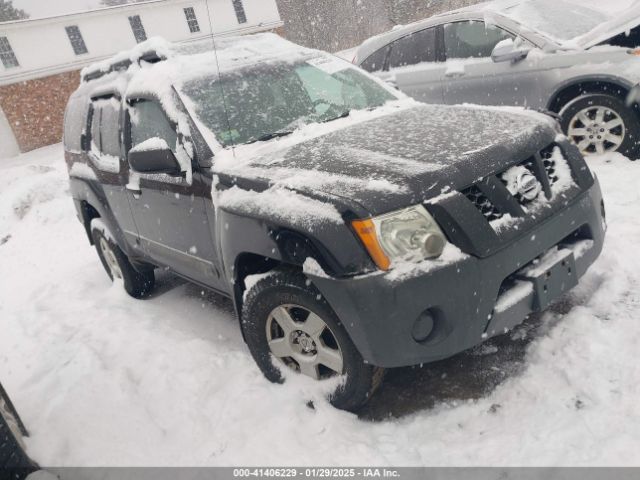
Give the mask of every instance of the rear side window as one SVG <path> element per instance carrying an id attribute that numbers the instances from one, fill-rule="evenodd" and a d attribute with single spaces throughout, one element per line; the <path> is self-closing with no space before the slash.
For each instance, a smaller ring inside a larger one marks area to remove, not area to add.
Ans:
<path id="1" fill-rule="evenodd" d="M 81 139 L 83 133 L 86 125 L 86 114 L 88 109 L 88 105 L 85 98 L 72 98 L 69 102 L 65 113 L 64 124 L 64 145 L 66 150 L 71 152 L 78 153 L 82 150 Z"/>
<path id="2" fill-rule="evenodd" d="M 436 28 L 430 28 L 412 34 L 395 41 L 391 46 L 391 51 L 389 59 L 389 68 L 396 68 L 413 65 L 426 62 L 435 62 L 437 57 L 436 54 Z"/>
<path id="3" fill-rule="evenodd" d="M 174 128 L 167 118 L 160 105 L 153 101 L 142 100 L 134 103 L 130 109 L 130 135 L 131 139 L 130 146 L 132 148 L 152 138 L 159 138 L 164 139 L 171 148 L 175 151 L 177 144 L 178 137 Z"/>
<path id="4" fill-rule="evenodd" d="M 382 71 L 385 67 L 385 63 L 389 49 L 388 46 L 379 50 L 371 55 L 361 64 L 361 68 L 367 71 L 372 73 Z"/>
<path id="5" fill-rule="evenodd" d="M 91 150 L 98 155 L 101 151 L 101 137 L 100 124 L 101 110 L 99 106 L 94 103 L 91 112 L 90 122 L 91 128 Z"/>
<path id="6" fill-rule="evenodd" d="M 101 150 L 103 154 L 120 157 L 120 130 L 119 126 L 120 108 L 120 103 L 115 97 L 107 100 L 99 100 L 101 115 Z"/>
<path id="7" fill-rule="evenodd" d="M 90 156 L 93 163 L 98 169 L 107 172 L 116 173 L 120 173 L 120 146 L 119 123 L 120 102 L 114 97 L 102 98 L 93 100 L 91 104 L 89 123 L 91 136 L 90 147 L 92 155 Z"/>
<path id="8" fill-rule="evenodd" d="M 496 44 L 505 39 L 514 38 L 512 35 L 500 28 L 492 25 L 487 25 L 483 22 L 479 21 L 471 21 L 467 22 L 456 22 L 445 25 L 444 30 L 444 34 L 445 54 L 447 59 L 485 58 L 490 56 Z"/>

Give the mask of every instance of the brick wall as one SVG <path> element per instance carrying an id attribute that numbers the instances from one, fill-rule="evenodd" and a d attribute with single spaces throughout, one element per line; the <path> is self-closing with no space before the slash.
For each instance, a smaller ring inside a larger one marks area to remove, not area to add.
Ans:
<path id="1" fill-rule="evenodd" d="M 280 15 L 285 23 L 286 38 L 302 45 L 334 52 L 354 47 L 358 45 L 367 38 L 390 29 L 395 25 L 408 23 L 429 17 L 435 14 L 481 2 L 481 0 L 277 0 Z"/>
<path id="2" fill-rule="evenodd" d="M 77 87 L 80 80 L 79 70 L 60 74 L 0 87 L 0 106 L 4 112 L 12 128 L 21 151 L 25 152 L 38 148 L 60 142 L 62 138 L 64 113 L 68 98 Z"/>

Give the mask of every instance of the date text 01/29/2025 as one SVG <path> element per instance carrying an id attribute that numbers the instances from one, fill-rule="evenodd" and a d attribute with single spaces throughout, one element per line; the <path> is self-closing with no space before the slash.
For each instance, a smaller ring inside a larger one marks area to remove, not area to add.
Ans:
<path id="1" fill-rule="evenodd" d="M 398 470 L 383 468 L 307 468 L 303 469 L 291 468 L 237 468 L 233 470 L 233 478 L 247 478 L 251 477 L 258 478 L 355 478 L 359 477 L 364 478 L 396 478 L 400 476 Z"/>

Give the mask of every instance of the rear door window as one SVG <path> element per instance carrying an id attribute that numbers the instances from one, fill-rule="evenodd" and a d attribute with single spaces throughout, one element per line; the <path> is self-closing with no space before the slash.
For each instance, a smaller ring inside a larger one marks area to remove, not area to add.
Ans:
<path id="1" fill-rule="evenodd" d="M 378 72 L 384 70 L 389 47 L 388 46 L 379 50 L 371 55 L 361 64 L 361 68 L 371 73 Z"/>
<path id="2" fill-rule="evenodd" d="M 91 104 L 90 115 L 90 147 L 92 163 L 100 170 L 113 173 L 120 173 L 120 143 L 119 126 L 120 102 L 114 97 L 106 98 L 94 99 Z"/>
<path id="3" fill-rule="evenodd" d="M 432 27 L 409 35 L 398 40 L 391 44 L 391 51 L 389 59 L 389 68 L 391 69 L 414 65 L 427 62 L 435 62 L 437 58 L 436 49 L 436 28 Z"/>
<path id="4" fill-rule="evenodd" d="M 444 26 L 444 36 L 445 54 L 447 59 L 485 58 L 490 56 L 496 44 L 505 39 L 515 37 L 499 27 L 492 25 L 488 25 L 481 21 L 468 21 L 451 23 Z"/>
<path id="5" fill-rule="evenodd" d="M 120 157 L 120 102 L 114 97 L 109 99 L 100 101 L 101 119 L 101 151 L 103 154 Z"/>
<path id="6" fill-rule="evenodd" d="M 71 99 L 65 112 L 64 125 L 64 141 L 65 149 L 70 152 L 77 153 L 81 152 L 82 148 L 82 136 L 86 127 L 86 116 L 88 108 L 88 103 L 86 98 L 79 98 Z"/>
<path id="7" fill-rule="evenodd" d="M 90 150 L 96 154 L 100 154 L 101 150 L 101 141 L 100 126 L 101 110 L 99 106 L 94 103 L 92 106 L 90 119 L 91 129 L 91 135 Z"/>

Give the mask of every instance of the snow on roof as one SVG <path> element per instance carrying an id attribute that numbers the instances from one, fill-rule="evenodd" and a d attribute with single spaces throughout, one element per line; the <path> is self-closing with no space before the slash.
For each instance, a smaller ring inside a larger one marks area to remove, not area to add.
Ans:
<path id="1" fill-rule="evenodd" d="M 263 33 L 259 34 L 206 39 L 186 44 L 177 44 L 169 42 L 160 37 L 154 37 L 137 45 L 133 49 L 121 52 L 106 60 L 91 65 L 82 70 L 82 76 L 85 81 L 89 81 L 99 74 L 103 74 L 118 69 L 121 65 L 125 70 L 131 65 L 138 65 L 147 58 L 152 63 L 179 59 L 183 57 L 189 57 L 189 62 L 180 62 L 182 67 L 186 67 L 185 74 L 192 72 L 204 63 L 211 67 L 212 61 L 228 70 L 250 65 L 258 61 L 284 59 L 292 60 L 312 53 L 313 51 L 292 43 L 273 33 Z"/>

